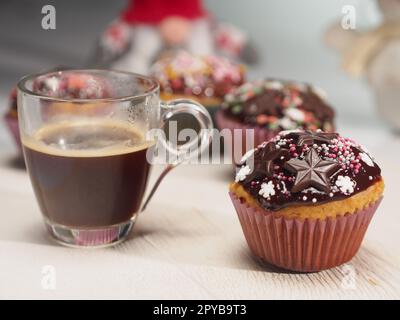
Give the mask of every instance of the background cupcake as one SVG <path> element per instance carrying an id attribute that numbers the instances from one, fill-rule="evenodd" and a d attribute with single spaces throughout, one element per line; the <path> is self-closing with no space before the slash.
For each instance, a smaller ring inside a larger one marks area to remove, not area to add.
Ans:
<path id="1" fill-rule="evenodd" d="M 81 99 L 89 99 L 104 98 L 112 95 L 107 84 L 102 82 L 100 78 L 83 74 L 75 73 L 73 70 L 61 71 L 61 67 L 57 67 L 51 76 L 43 76 L 33 83 L 33 91 L 39 92 L 44 95 L 52 97 L 57 97 Z M 56 116 L 62 114 L 67 115 L 71 114 L 75 115 L 82 114 L 98 114 L 105 113 L 108 107 L 107 103 L 82 103 L 78 111 L 75 104 L 61 101 L 56 103 L 48 103 L 45 109 L 46 117 Z M 18 120 L 17 97 L 17 87 L 10 92 L 9 105 L 9 109 L 5 115 L 5 122 L 17 145 L 22 154 Z"/>
<path id="2" fill-rule="evenodd" d="M 5 122 L 18 148 L 20 152 L 22 151 L 19 130 L 18 121 L 17 100 L 17 91 L 15 87 L 11 92 L 10 94 L 9 103 L 9 108 L 4 117 Z"/>
<path id="3" fill-rule="evenodd" d="M 243 129 L 243 135 L 240 142 L 233 138 L 234 159 L 236 164 L 246 150 L 253 148 L 245 145 L 245 129 L 254 129 L 254 147 L 262 142 L 268 140 L 283 130 L 290 130 L 300 128 L 307 130 L 315 130 L 319 129 L 329 132 L 334 131 L 334 111 L 326 102 L 325 95 L 321 90 L 308 84 L 290 81 L 266 80 L 261 80 L 246 83 L 226 95 L 221 110 L 217 113 L 216 118 L 217 126 L 221 129 Z"/>
<path id="4" fill-rule="evenodd" d="M 110 110 L 110 104 L 106 101 L 90 101 L 90 99 L 103 99 L 112 97 L 115 93 L 110 90 L 110 86 L 107 79 L 103 79 L 95 74 L 91 74 L 67 68 L 63 70 L 58 68 L 53 72 L 43 75 L 34 80 L 32 90 L 43 95 L 61 99 L 50 102 L 46 101 L 40 102 L 44 105 L 43 112 L 43 116 L 47 119 L 54 117 L 67 116 L 65 117 L 76 116 L 87 116 L 91 115 L 96 116 L 107 114 Z M 78 108 L 76 103 L 71 103 L 65 99 L 82 99 Z"/>
<path id="5" fill-rule="evenodd" d="M 180 98 L 192 99 L 206 106 L 212 114 L 216 107 L 220 106 L 223 100 L 224 96 L 234 88 L 244 83 L 245 71 L 242 65 L 234 63 L 226 58 L 211 55 L 205 56 L 193 55 L 184 51 L 179 51 L 175 53 L 166 55 L 155 63 L 151 69 L 151 75 L 159 81 L 161 89 L 161 99 L 168 100 Z"/>
<path id="6" fill-rule="evenodd" d="M 230 187 L 230 194 L 241 223 L 245 237 L 252 252 L 258 257 L 272 264 L 286 269 L 300 271 L 317 271 L 337 266 L 348 261 L 355 255 L 359 248 L 369 223 L 382 198 L 384 186 L 381 170 L 365 149 L 355 142 L 334 133 L 298 131 L 282 132 L 270 141 L 264 143 L 245 155 L 238 169 L 235 181 Z"/>
<path id="7" fill-rule="evenodd" d="M 33 90 L 46 96 L 55 97 L 55 98 L 60 97 L 64 99 L 97 99 L 106 98 L 112 96 L 112 92 L 110 92 L 108 84 L 102 78 L 70 70 L 66 70 L 62 71 L 59 69 L 52 74 L 42 76 L 37 79 L 33 85 Z M 99 114 L 101 111 L 101 103 L 94 103 L 90 102 L 81 104 L 79 110 L 76 106 L 76 104 L 65 101 L 60 101 L 47 104 L 46 113 L 47 117 L 55 115 L 56 116 L 61 114 L 68 115 L 78 115 Z"/>

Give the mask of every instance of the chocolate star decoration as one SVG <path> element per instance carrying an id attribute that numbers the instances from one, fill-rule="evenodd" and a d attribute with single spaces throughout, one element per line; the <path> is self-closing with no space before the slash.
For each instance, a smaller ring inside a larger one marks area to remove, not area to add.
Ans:
<path id="1" fill-rule="evenodd" d="M 305 156 L 304 160 L 294 158 L 286 162 L 284 166 L 287 170 L 296 174 L 296 177 L 294 185 L 291 191 L 294 193 L 299 192 L 309 187 L 314 187 L 319 190 L 327 193 L 330 192 L 330 178 L 332 174 L 339 170 L 340 166 L 337 162 L 321 159 L 313 147 Z"/>
<path id="2" fill-rule="evenodd" d="M 272 177 L 274 168 L 274 162 L 279 159 L 284 158 L 281 160 L 286 160 L 290 157 L 290 153 L 287 149 L 277 148 L 274 142 L 269 142 L 257 155 L 253 155 L 254 157 L 254 169 L 251 174 L 247 176 L 246 180 L 253 180 L 262 176 Z"/>
<path id="3" fill-rule="evenodd" d="M 337 133 L 314 132 L 311 131 L 306 131 L 302 132 L 294 132 L 289 134 L 288 137 L 291 138 L 297 138 L 297 145 L 303 145 L 305 144 L 310 145 L 317 141 L 323 142 L 330 143 L 331 140 L 338 137 Z"/>

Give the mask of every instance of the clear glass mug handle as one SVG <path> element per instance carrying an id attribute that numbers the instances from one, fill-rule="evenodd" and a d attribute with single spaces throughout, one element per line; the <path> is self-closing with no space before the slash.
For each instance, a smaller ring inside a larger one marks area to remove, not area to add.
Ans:
<path id="1" fill-rule="evenodd" d="M 182 145 L 177 146 L 173 146 L 167 141 L 162 141 L 163 144 L 167 151 L 173 154 L 176 160 L 172 163 L 167 164 L 167 165 L 157 179 L 146 199 L 140 211 L 144 211 L 163 179 L 171 170 L 184 161 L 185 161 L 192 157 L 197 156 L 209 146 L 212 136 L 213 123 L 210 115 L 204 106 L 192 100 L 186 99 L 177 99 L 166 102 L 161 102 L 161 127 L 164 127 L 173 116 L 179 114 L 190 114 L 199 122 L 200 130 L 196 138 Z M 191 153 L 187 151 L 196 151 Z"/>

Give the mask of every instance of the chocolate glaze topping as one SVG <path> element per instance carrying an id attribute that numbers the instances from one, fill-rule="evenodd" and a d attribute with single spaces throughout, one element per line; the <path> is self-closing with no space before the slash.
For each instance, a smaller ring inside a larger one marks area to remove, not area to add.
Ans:
<path id="1" fill-rule="evenodd" d="M 334 112 L 322 96 L 320 90 L 307 84 L 287 81 L 268 80 L 249 82 L 234 90 L 226 96 L 222 107 L 225 115 L 246 124 L 256 125 L 279 131 L 298 128 L 313 130 L 321 129 L 325 131 L 333 131 L 333 124 Z"/>
<path id="2" fill-rule="evenodd" d="M 320 131 L 314 132 L 297 130 L 295 131 L 283 131 L 273 139 L 260 145 L 255 149 L 246 153 L 238 167 L 235 181 L 243 186 L 258 202 L 264 208 L 268 210 L 278 210 L 288 206 L 297 205 L 308 205 L 319 204 L 346 198 L 365 190 L 381 179 L 381 170 L 368 153 L 362 146 L 350 139 L 342 137 L 336 133 L 327 133 Z"/>

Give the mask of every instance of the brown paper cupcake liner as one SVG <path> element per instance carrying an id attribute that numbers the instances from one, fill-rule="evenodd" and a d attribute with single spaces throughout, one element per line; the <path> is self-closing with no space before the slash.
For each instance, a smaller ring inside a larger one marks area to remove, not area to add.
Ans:
<path id="1" fill-rule="evenodd" d="M 260 144 L 271 139 L 277 135 L 280 131 L 272 131 L 264 128 L 243 124 L 237 121 L 230 119 L 224 115 L 222 111 L 218 111 L 215 116 L 215 119 L 217 126 L 220 130 L 225 129 L 231 130 L 232 134 L 232 144 L 231 148 L 233 160 L 234 163 L 238 163 L 243 155 L 250 149 L 253 147 L 256 147 Z M 254 146 L 247 146 L 246 141 L 246 130 L 253 129 L 254 131 Z M 238 129 L 242 130 L 241 139 L 237 139 L 233 133 L 234 129 Z"/>
<path id="2" fill-rule="evenodd" d="M 307 219 L 303 220 L 295 218 L 291 219 L 273 216 L 275 212 L 252 207 L 230 191 L 230 195 L 239 218 L 247 242 L 254 255 L 271 264 L 289 270 L 304 272 L 314 272 L 338 266 L 352 259 L 358 251 L 369 224 L 382 198 L 361 210 L 354 213 L 327 219 Z"/>

